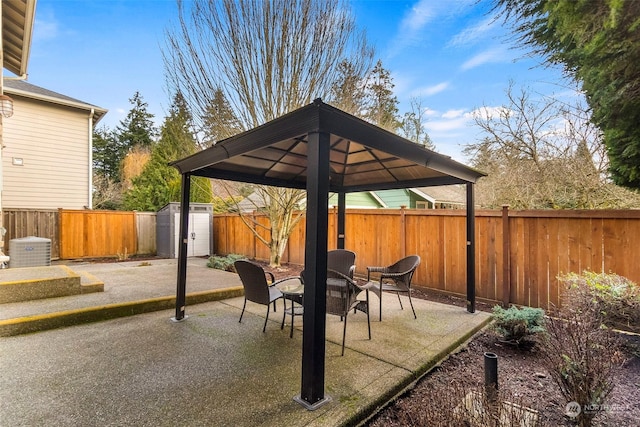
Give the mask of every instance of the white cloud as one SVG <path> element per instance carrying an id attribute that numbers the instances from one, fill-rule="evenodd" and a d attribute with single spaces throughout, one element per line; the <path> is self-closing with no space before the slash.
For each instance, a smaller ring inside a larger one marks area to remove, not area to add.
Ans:
<path id="1" fill-rule="evenodd" d="M 464 117 L 460 117 L 455 119 L 445 120 L 428 121 L 425 125 L 428 132 L 437 132 L 450 131 L 462 129 L 466 128 L 468 125 L 468 120 Z"/>
<path id="2" fill-rule="evenodd" d="M 421 0 L 416 4 L 410 10 L 404 17 L 400 25 L 401 31 L 405 32 L 414 33 L 420 31 L 435 15 L 432 5 L 430 0 Z"/>
<path id="3" fill-rule="evenodd" d="M 415 92 L 416 95 L 431 96 L 441 92 L 449 88 L 450 84 L 449 82 L 443 82 L 438 84 L 422 88 L 417 89 Z"/>
<path id="4" fill-rule="evenodd" d="M 469 112 L 465 109 L 457 109 L 455 110 L 449 110 L 443 113 L 435 120 L 428 120 L 425 124 L 425 126 L 429 132 L 439 133 L 440 132 L 445 132 L 450 133 L 451 131 L 464 130 L 468 129 L 473 121 L 473 113 Z"/>
<path id="5" fill-rule="evenodd" d="M 461 117 L 463 117 L 466 110 L 464 109 L 459 109 L 455 110 L 449 110 L 442 114 L 442 118 L 447 119 L 455 119 Z"/>
<path id="6" fill-rule="evenodd" d="M 475 25 L 464 29 L 453 37 L 448 44 L 450 46 L 460 46 L 476 44 L 483 39 L 483 37 L 493 29 L 498 21 L 493 17 L 489 17 Z"/>
<path id="7" fill-rule="evenodd" d="M 511 116 L 514 112 L 502 106 L 493 107 L 489 106 L 485 106 L 478 108 L 469 113 L 470 117 L 477 117 L 487 120 L 503 116 Z"/>
<path id="8" fill-rule="evenodd" d="M 506 51 L 504 47 L 496 47 L 484 51 L 476 55 L 468 60 L 462 64 L 461 69 L 466 71 L 484 64 L 489 63 L 498 63 L 507 62 L 508 58 Z"/>
<path id="9" fill-rule="evenodd" d="M 392 57 L 396 55 L 406 47 L 414 44 L 420 41 L 424 34 L 425 27 L 439 15 L 443 9 L 443 2 L 430 0 L 420 0 L 406 12 L 398 27 L 397 33 L 390 45 L 388 55 Z"/>
<path id="10" fill-rule="evenodd" d="M 427 117 L 434 117 L 439 115 L 440 113 L 436 110 L 431 109 L 427 107 L 424 110 L 424 115 Z"/>

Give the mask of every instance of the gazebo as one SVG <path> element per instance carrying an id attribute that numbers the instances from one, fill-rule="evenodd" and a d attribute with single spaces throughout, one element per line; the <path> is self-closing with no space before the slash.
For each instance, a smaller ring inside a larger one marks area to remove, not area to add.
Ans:
<path id="1" fill-rule="evenodd" d="M 219 142 L 203 151 L 172 163 L 182 174 L 180 236 L 175 321 L 185 319 L 186 278 L 189 206 L 190 176 L 198 176 L 272 186 L 301 189 L 307 191 L 305 258 L 305 292 L 303 322 L 302 375 L 301 394 L 294 399 L 309 409 L 316 409 L 330 398 L 324 394 L 325 358 L 325 334 L 328 227 L 328 196 L 330 192 L 338 193 L 338 211 L 337 236 L 338 248 L 344 248 L 345 224 L 345 194 L 350 192 L 460 184 L 466 184 L 467 282 L 467 312 L 475 312 L 475 250 L 474 185 L 484 174 L 453 160 L 449 157 L 427 149 L 401 137 L 364 121 L 316 99 L 310 104 L 260 126 Z"/>

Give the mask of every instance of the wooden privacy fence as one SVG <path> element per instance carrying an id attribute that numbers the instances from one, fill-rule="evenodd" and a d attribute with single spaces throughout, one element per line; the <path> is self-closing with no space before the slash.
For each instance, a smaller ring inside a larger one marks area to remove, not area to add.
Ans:
<path id="1" fill-rule="evenodd" d="M 476 296 L 487 300 L 546 308 L 551 304 L 559 304 L 560 285 L 557 277 L 562 274 L 587 270 L 616 273 L 640 283 L 640 246 L 636 240 L 640 235 L 640 211 L 511 211 L 506 208 L 502 211 L 476 211 Z M 366 265 L 388 265 L 405 255 L 418 254 L 423 259 L 413 280 L 416 285 L 462 295 L 466 295 L 466 223 L 464 211 L 386 209 L 382 210 L 348 209 L 346 213 L 345 247 L 357 253 L 356 274 L 366 275 Z M 253 236 L 237 215 L 227 214 L 214 216 L 214 251 L 219 254 L 237 253 L 264 260 L 269 258 L 269 250 Z M 295 229 L 290 239 L 282 261 L 297 264 L 304 264 L 304 236 L 305 224 L 303 220 Z M 337 211 L 333 209 L 329 217 L 329 248 L 336 248 Z M 268 218 L 256 214 L 256 219 L 268 225 Z"/>
<path id="2" fill-rule="evenodd" d="M 51 258 L 59 258 L 59 233 L 58 210 L 13 209 L 4 209 L 2 213 L 3 215 L 3 226 L 6 230 L 6 234 L 4 237 L 4 244 L 3 253 L 9 253 L 9 242 L 11 239 L 35 236 L 51 239 Z"/>
<path id="3" fill-rule="evenodd" d="M 73 258 L 121 256 L 139 254 L 152 254 L 156 252 L 156 214 L 152 212 L 132 212 L 81 210 L 67 210 L 63 209 L 53 210 L 3 209 L 3 224 L 7 231 L 4 252 L 8 253 L 10 239 L 31 236 L 36 236 L 51 239 L 51 258 L 69 259 Z"/>
<path id="4" fill-rule="evenodd" d="M 64 259 L 84 257 L 97 257 L 135 254 L 137 250 L 136 220 L 134 212 L 104 211 L 82 211 L 61 209 L 59 212 L 60 216 L 60 257 Z"/>

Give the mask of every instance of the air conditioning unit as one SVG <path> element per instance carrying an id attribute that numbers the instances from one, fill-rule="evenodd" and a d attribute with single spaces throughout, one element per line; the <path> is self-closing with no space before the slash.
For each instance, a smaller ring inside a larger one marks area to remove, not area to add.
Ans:
<path id="1" fill-rule="evenodd" d="M 10 257 L 9 266 L 11 268 L 49 266 L 51 265 L 51 239 L 30 236 L 28 237 L 11 239 L 9 243 L 9 255 Z"/>

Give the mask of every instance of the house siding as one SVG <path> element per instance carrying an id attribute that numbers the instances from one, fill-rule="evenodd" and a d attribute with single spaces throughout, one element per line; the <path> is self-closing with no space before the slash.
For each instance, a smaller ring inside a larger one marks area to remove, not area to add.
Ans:
<path id="1" fill-rule="evenodd" d="M 7 208 L 70 209 L 81 209 L 89 204 L 89 148 L 88 125 L 89 115 L 87 111 L 33 100 L 14 95 L 14 116 L 4 119 L 4 147 L 2 156 L 4 177 L 2 199 L 3 207 Z M 22 166 L 12 164 L 13 157 L 22 159 Z"/>
<path id="2" fill-rule="evenodd" d="M 387 190 L 377 191 L 376 193 L 385 203 L 389 208 L 400 208 L 401 206 L 410 207 L 415 207 L 415 201 L 413 202 L 413 206 L 410 206 L 410 200 L 408 191 L 404 189 L 395 189 L 393 190 Z"/>
<path id="3" fill-rule="evenodd" d="M 346 206 L 353 208 L 380 208 L 380 204 L 368 193 L 364 192 L 359 192 L 357 193 L 348 193 L 346 196 Z M 329 200 L 329 206 L 338 206 L 338 199 L 337 194 L 332 194 Z"/>

